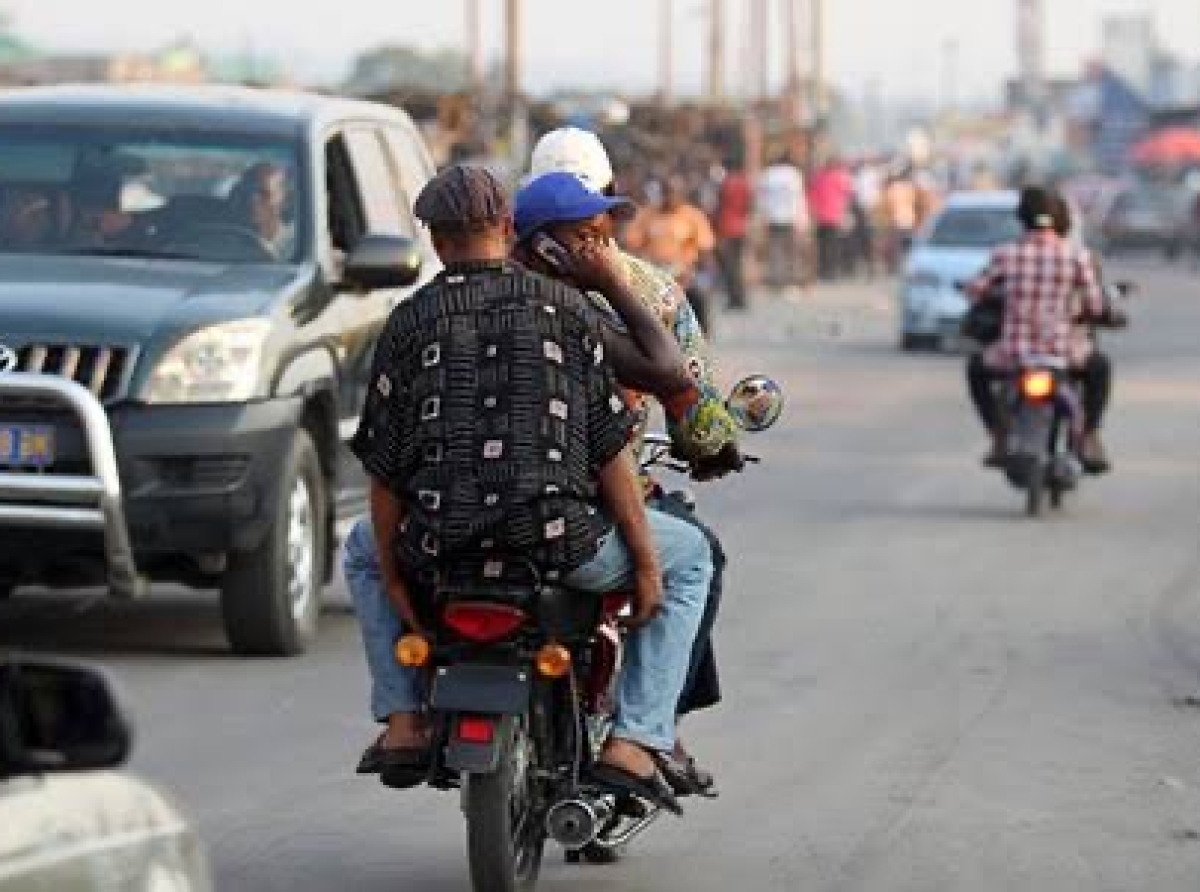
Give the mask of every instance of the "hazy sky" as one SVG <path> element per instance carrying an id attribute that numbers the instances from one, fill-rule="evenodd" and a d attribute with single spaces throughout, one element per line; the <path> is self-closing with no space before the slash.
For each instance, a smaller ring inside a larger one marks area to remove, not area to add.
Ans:
<path id="1" fill-rule="evenodd" d="M 186 33 L 220 49 L 254 48 L 279 55 L 303 78 L 339 76 L 356 50 L 387 40 L 433 47 L 463 43 L 462 0 L 0 0 L 0 8 L 12 12 L 18 31 L 45 47 L 145 49 Z M 876 80 L 885 95 L 939 95 L 946 71 L 944 45 L 952 39 L 958 47 L 954 81 L 957 96 L 995 96 L 1001 78 L 1014 69 L 1013 0 L 827 0 L 828 67 L 835 82 L 856 92 Z M 537 93 L 563 84 L 650 90 L 657 76 L 657 0 L 526 0 L 527 88 Z M 1099 19 L 1105 12 L 1154 9 L 1165 45 L 1186 55 L 1200 56 L 1200 0 L 1047 0 L 1049 56 L 1052 72 L 1078 72 L 1081 61 L 1099 45 Z M 677 82 L 681 91 L 694 90 L 700 82 L 703 14 L 703 0 L 674 0 L 677 17 Z M 731 20 L 729 78 L 736 86 L 740 72 L 737 29 L 746 0 L 726 0 Z M 483 0 L 488 41 L 497 49 L 501 35 L 501 0 Z"/>

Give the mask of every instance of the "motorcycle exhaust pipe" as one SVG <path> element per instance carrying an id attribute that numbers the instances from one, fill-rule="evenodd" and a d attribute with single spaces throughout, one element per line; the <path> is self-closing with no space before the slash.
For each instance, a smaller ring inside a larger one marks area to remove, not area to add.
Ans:
<path id="1" fill-rule="evenodd" d="M 598 799 L 573 798 L 561 801 L 553 806 L 548 813 L 546 820 L 547 832 L 551 838 L 568 850 L 582 849 L 593 842 L 612 816 L 612 807 L 608 802 Z"/>

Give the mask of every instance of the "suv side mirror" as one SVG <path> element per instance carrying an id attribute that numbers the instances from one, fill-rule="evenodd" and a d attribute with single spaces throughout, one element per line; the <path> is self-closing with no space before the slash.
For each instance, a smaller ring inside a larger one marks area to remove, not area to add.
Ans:
<path id="1" fill-rule="evenodd" d="M 419 279 L 422 265 L 422 258 L 417 244 L 412 240 L 395 236 L 365 235 L 345 259 L 343 278 L 349 284 L 368 289 L 381 289 L 409 287 Z"/>
<path id="2" fill-rule="evenodd" d="M 123 764 L 129 755 L 132 734 L 110 684 L 100 672 L 86 666 L 57 661 L 8 658 L 0 660 L 0 777 L 31 774 L 111 768 Z"/>

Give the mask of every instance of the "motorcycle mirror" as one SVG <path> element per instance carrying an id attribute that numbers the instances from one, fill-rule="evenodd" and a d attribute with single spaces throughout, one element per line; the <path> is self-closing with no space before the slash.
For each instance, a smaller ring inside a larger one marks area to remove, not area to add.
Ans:
<path id="1" fill-rule="evenodd" d="M 751 432 L 758 432 L 766 430 L 774 425 L 781 415 L 784 407 L 784 394 L 778 383 L 769 377 L 761 375 L 753 375 L 743 379 L 734 385 L 726 402 L 726 407 L 734 421 L 745 430 Z"/>

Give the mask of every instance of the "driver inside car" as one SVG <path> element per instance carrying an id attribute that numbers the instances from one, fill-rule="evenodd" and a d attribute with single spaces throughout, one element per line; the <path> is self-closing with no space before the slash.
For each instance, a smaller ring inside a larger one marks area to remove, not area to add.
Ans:
<path id="1" fill-rule="evenodd" d="M 229 200 L 236 224 L 255 234 L 276 260 L 287 260 L 291 258 L 295 245 L 295 230 L 287 218 L 287 210 L 291 191 L 289 174 L 282 165 L 271 162 L 259 162 L 245 171 L 231 191 Z"/>

